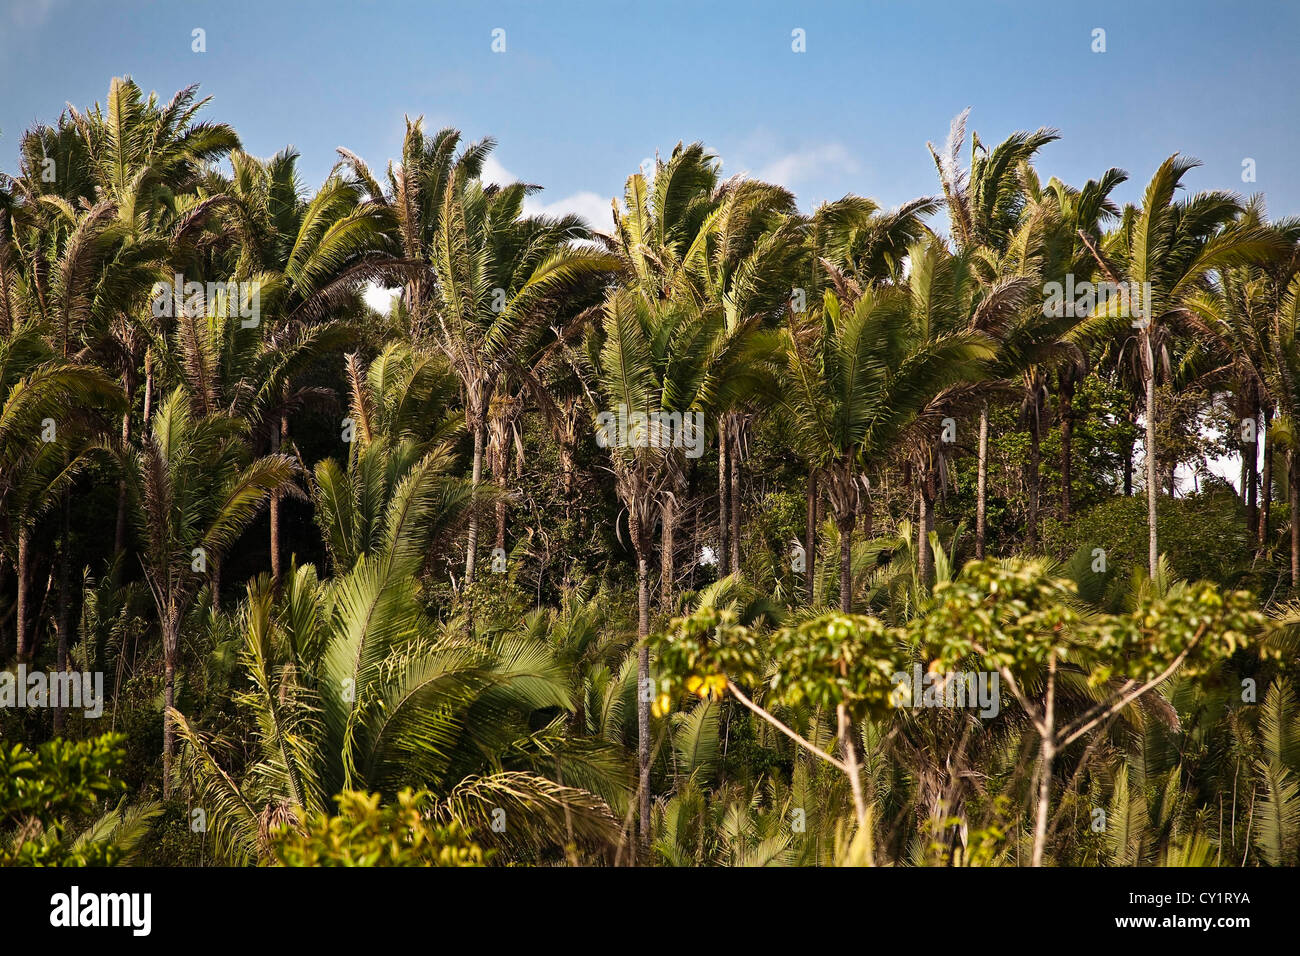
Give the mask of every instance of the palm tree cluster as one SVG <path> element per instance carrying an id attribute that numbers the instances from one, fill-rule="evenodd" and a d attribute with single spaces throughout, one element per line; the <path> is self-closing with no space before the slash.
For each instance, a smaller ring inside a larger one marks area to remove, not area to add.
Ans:
<path id="1" fill-rule="evenodd" d="M 1294 864 L 1300 856 L 1300 706 L 1277 666 L 1243 651 L 1204 671 L 1172 669 L 1138 701 L 1085 721 L 1105 692 L 1080 671 L 1035 671 L 992 722 L 951 711 L 853 715 L 847 705 L 780 697 L 781 657 L 831 612 L 868 628 L 928 626 L 969 558 L 1037 569 L 1077 621 L 1178 606 L 1198 578 L 1259 593 L 1272 658 L 1295 657 L 1300 570 L 1300 220 L 1268 220 L 1262 197 L 1179 192 L 1195 162 L 1175 153 L 1156 170 L 1136 206 L 1111 199 L 1128 174 L 1111 168 L 1078 187 L 1040 177 L 1035 164 L 1056 131 L 1017 132 L 990 149 L 957 118 L 935 161 L 938 192 L 891 210 L 857 194 L 803 212 L 787 188 L 723 170 L 703 143 L 682 144 L 630 178 L 605 223 L 529 212 L 534 186 L 485 178 L 493 143 L 407 119 L 401 156 L 379 175 L 347 148 L 315 192 L 303 187 L 292 148 L 260 160 L 186 88 L 167 102 L 115 78 L 104 104 L 25 131 L 17 174 L 0 176 L 0 650 L 4 664 L 106 674 L 108 729 L 74 709 L 0 711 L 2 733 L 31 741 L 126 733 L 126 776 L 153 829 L 131 837 L 135 858 L 252 864 L 277 861 L 276 835 L 331 814 L 339 793 L 428 791 L 423 813 L 493 849 L 493 861 L 679 865 L 1145 863 Z M 733 622 L 752 644 L 747 670 L 661 700 L 656 642 L 700 613 Z M 633 425 L 618 442 L 598 433 L 599 416 L 615 411 L 641 422 L 698 422 L 694 446 Z M 1037 761 L 1044 715 L 1056 708 L 1088 729 Z M 1120 289 L 1077 308 L 1048 289 Z M 1242 461 L 1239 488 L 1214 475 L 1210 464 L 1234 454 Z M 374 289 L 392 292 L 386 312 L 367 304 Z"/>

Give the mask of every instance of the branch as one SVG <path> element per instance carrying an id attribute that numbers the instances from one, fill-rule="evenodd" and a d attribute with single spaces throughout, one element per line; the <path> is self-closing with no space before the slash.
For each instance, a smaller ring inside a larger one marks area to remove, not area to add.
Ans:
<path id="1" fill-rule="evenodd" d="M 1080 238 L 1106 275 L 1109 281 L 1118 286 L 1120 283 L 1109 263 L 1103 257 L 1082 228 L 1077 231 Z"/>
<path id="2" fill-rule="evenodd" d="M 1207 625 L 1203 624 L 1186 647 L 1165 670 L 1135 690 L 1125 694 L 1110 704 L 1103 704 L 1084 715 L 1064 730 L 1059 746 L 1063 748 L 1091 730 L 1107 717 L 1120 711 L 1135 699 L 1166 680 L 1178 669 L 1205 634 Z M 1131 687 L 1134 682 L 1130 681 L 1127 686 Z"/>
<path id="3" fill-rule="evenodd" d="M 842 761 L 838 760 L 810 742 L 749 699 L 732 681 L 728 679 L 727 686 L 729 690 L 741 704 L 804 748 L 815 755 L 834 766 L 846 775 L 850 772 L 848 766 Z"/>

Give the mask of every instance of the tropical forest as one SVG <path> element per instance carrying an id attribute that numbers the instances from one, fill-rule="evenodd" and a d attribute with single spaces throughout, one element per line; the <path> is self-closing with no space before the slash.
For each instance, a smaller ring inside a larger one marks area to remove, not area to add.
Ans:
<path id="1" fill-rule="evenodd" d="M 813 205 L 763 176 L 728 172 L 707 141 L 663 143 L 596 216 L 537 211 L 538 184 L 490 176 L 496 143 L 409 114 L 395 158 L 365 157 L 342 142 L 318 185 L 295 148 L 256 156 L 198 86 L 155 93 L 121 76 L 97 100 L 4 132 L 20 157 L 0 181 L 0 863 L 13 866 L 1271 867 L 1300 860 L 1300 219 L 1271 216 L 1261 192 L 1188 188 L 1197 160 L 1177 151 L 1150 169 L 1099 168 L 1083 182 L 1052 174 L 1058 130 L 1037 124 L 985 142 L 963 111 L 927 143 L 879 143 L 925 164 L 932 190 L 899 206 L 854 193 Z"/>

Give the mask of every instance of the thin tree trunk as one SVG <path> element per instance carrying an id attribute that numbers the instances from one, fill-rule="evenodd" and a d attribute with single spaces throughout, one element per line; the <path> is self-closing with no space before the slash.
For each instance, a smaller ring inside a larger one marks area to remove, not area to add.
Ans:
<path id="1" fill-rule="evenodd" d="M 61 510 L 61 545 L 59 563 L 59 585 L 58 614 L 56 623 L 57 633 L 57 670 L 66 672 L 69 667 L 70 635 L 71 582 L 70 565 L 70 496 L 66 487 L 62 493 Z M 64 721 L 63 707 L 55 708 L 53 719 L 55 736 L 62 733 Z"/>
<path id="2" fill-rule="evenodd" d="M 153 384 L 153 357 L 152 350 L 148 349 L 145 355 L 145 387 L 143 402 L 143 422 L 147 426 L 151 419 Z"/>
<path id="3" fill-rule="evenodd" d="M 986 551 L 987 495 L 988 463 L 989 411 L 987 400 L 981 406 L 979 429 L 976 518 L 975 559 L 984 560 Z"/>
<path id="4" fill-rule="evenodd" d="M 1288 474 L 1291 550 L 1291 583 L 1293 588 L 1300 587 L 1300 482 L 1298 482 L 1296 455 L 1295 450 L 1287 449 Z"/>
<path id="5" fill-rule="evenodd" d="M 477 508 L 473 508 L 470 514 L 466 555 L 465 580 L 467 584 L 472 584 L 475 578 L 475 567 L 479 525 Z M 473 438 L 474 442 L 472 473 L 472 488 L 477 493 L 482 477 L 484 446 L 484 425 L 479 423 L 474 426 Z"/>
<path id="6" fill-rule="evenodd" d="M 281 526 L 282 516 L 281 493 L 277 490 L 271 494 L 269 505 L 270 533 L 270 555 L 273 586 L 278 589 L 282 578 L 281 543 Z M 276 453 L 280 451 L 284 437 L 287 432 L 287 418 L 281 413 L 278 422 L 272 431 L 271 442 L 272 453 Z"/>
<path id="7" fill-rule="evenodd" d="M 920 576 L 920 583 L 928 585 L 933 564 L 930 552 L 930 529 L 933 522 L 933 503 L 930 496 L 930 490 L 926 485 L 926 477 L 921 477 L 917 497 L 918 504 L 917 525 L 917 571 Z"/>
<path id="8" fill-rule="evenodd" d="M 857 515 L 851 512 L 844 516 L 837 516 L 840 550 L 839 603 L 840 611 L 848 615 L 852 609 L 852 580 L 851 557 L 852 537 Z"/>
<path id="9" fill-rule="evenodd" d="M 1062 486 L 1061 493 L 1062 519 L 1069 519 L 1072 507 L 1072 405 L 1075 386 L 1074 379 L 1067 374 L 1061 384 L 1060 405 L 1062 450 L 1061 455 Z"/>
<path id="10" fill-rule="evenodd" d="M 31 571 L 30 548 L 31 530 L 29 526 L 24 525 L 19 528 L 18 539 L 17 568 L 16 629 L 17 656 L 20 661 L 30 661 L 32 654 L 30 627 L 30 583 Z"/>
<path id="11" fill-rule="evenodd" d="M 1132 481 L 1133 471 L 1134 443 L 1128 443 L 1125 449 L 1123 483 L 1123 493 L 1126 498 L 1133 495 L 1133 485 Z"/>
<path id="12" fill-rule="evenodd" d="M 719 577 L 730 574 L 730 535 L 729 500 L 730 474 L 728 460 L 729 443 L 727 425 L 727 415 L 719 415 L 718 432 L 719 466 L 718 483 Z"/>
<path id="13" fill-rule="evenodd" d="M 505 471 L 505 463 L 504 459 L 501 463 L 501 471 L 496 477 L 495 482 L 501 494 L 495 505 L 495 532 L 494 547 L 504 551 L 506 547 L 507 513 L 507 500 L 505 494 L 508 487 L 508 481 Z"/>
<path id="14" fill-rule="evenodd" d="M 1049 656 L 1044 713 L 1044 726 L 1040 729 L 1041 739 L 1038 798 L 1032 860 L 1032 866 L 1041 868 L 1046 839 L 1047 824 L 1050 806 L 1051 778 L 1056 749 L 1056 740 L 1054 716 L 1056 659 L 1054 653 Z"/>
<path id="15" fill-rule="evenodd" d="M 1264 462 L 1260 494 L 1261 500 L 1257 533 L 1258 546 L 1262 548 L 1267 542 L 1269 533 L 1272 492 L 1272 475 L 1274 455 L 1271 438 L 1268 433 L 1270 423 L 1271 413 L 1269 409 L 1265 409 L 1263 418 Z"/>
<path id="16" fill-rule="evenodd" d="M 675 577 L 675 542 L 674 538 L 676 518 L 672 496 L 665 497 L 662 507 L 661 540 L 661 606 L 665 612 L 670 611 Z"/>
<path id="17" fill-rule="evenodd" d="M 851 733 L 851 724 L 848 718 L 846 707 L 840 703 L 837 707 L 837 735 L 846 768 L 855 810 L 855 814 L 859 829 L 865 828 L 867 820 L 866 807 L 862 786 L 857 755 L 857 749 Z"/>
<path id="18" fill-rule="evenodd" d="M 114 557 L 120 575 L 127 543 L 128 495 L 128 488 L 125 477 L 118 482 L 118 496 L 115 531 Z M 127 392 L 127 410 L 123 415 L 121 435 L 123 447 L 129 447 L 130 439 L 130 421 L 132 398 L 130 388 Z"/>
<path id="19" fill-rule="evenodd" d="M 805 540 L 805 574 L 807 602 L 813 604 L 815 559 L 817 544 L 816 538 L 817 526 L 816 518 L 818 490 L 818 476 L 815 468 L 810 468 L 808 476 Z"/>
<path id="20" fill-rule="evenodd" d="M 511 399 L 507 396 L 501 396 L 496 403 L 496 410 L 489 413 L 496 417 L 489 427 L 488 446 L 488 457 L 495 484 L 501 493 L 494 505 L 495 519 L 494 547 L 504 551 L 506 546 L 507 512 L 507 500 L 505 494 L 509 487 L 507 443 L 510 435 L 510 424 L 509 420 Z"/>
<path id="21" fill-rule="evenodd" d="M 1028 511 L 1027 520 L 1027 545 L 1030 550 L 1036 550 L 1038 546 L 1038 516 L 1040 500 L 1041 452 L 1038 416 L 1036 407 L 1034 411 L 1035 420 L 1030 423 L 1030 457 L 1027 468 Z"/>
<path id="22" fill-rule="evenodd" d="M 7 637 L 7 627 L 11 613 L 0 620 L 0 668 L 10 661 Z M 5 578 L 8 567 L 7 562 L 2 554 L 0 554 L 0 588 L 5 587 L 6 582 Z"/>
<path id="23" fill-rule="evenodd" d="M 1248 507 L 1248 449 L 1249 443 L 1243 440 L 1240 443 L 1240 477 L 1238 497 L 1243 507 Z M 1236 410 L 1243 425 L 1246 420 L 1247 407 L 1245 402 L 1239 398 Z"/>
<path id="24" fill-rule="evenodd" d="M 175 704 L 175 647 L 179 636 L 170 634 L 165 636 L 164 661 L 164 699 L 165 705 L 163 719 L 163 798 L 170 798 L 172 785 L 172 761 L 175 739 L 175 728 L 170 714 Z M 173 627 L 169 621 L 168 632 L 172 631 Z"/>
<path id="25" fill-rule="evenodd" d="M 1258 497 L 1257 493 L 1259 442 L 1259 426 L 1260 410 L 1257 402 L 1252 407 L 1252 419 L 1255 429 L 1255 441 L 1247 443 L 1244 456 L 1246 467 L 1246 495 L 1247 527 L 1252 529 L 1257 527 L 1258 517 Z"/>
<path id="26" fill-rule="evenodd" d="M 571 429 L 569 424 L 574 413 L 572 405 L 566 405 L 564 422 L 559 443 L 559 456 L 562 474 L 562 484 L 565 501 L 564 505 L 566 517 L 570 515 L 572 500 L 575 489 L 575 452 L 573 438 L 573 433 L 577 427 Z"/>
<path id="27" fill-rule="evenodd" d="M 741 446 L 742 429 L 738 416 L 733 414 L 730 431 L 731 451 L 729 464 L 730 474 L 729 515 L 731 523 L 730 541 L 731 553 L 730 567 L 732 572 L 738 575 L 742 572 L 741 551 L 741 530 L 742 506 L 740 490 Z"/>
<path id="28" fill-rule="evenodd" d="M 647 559 L 642 549 L 638 549 L 638 635 L 639 639 L 637 673 L 638 677 L 637 710 L 639 790 L 639 835 L 643 851 L 648 849 L 651 837 L 650 746 L 650 697 L 654 688 L 650 688 L 649 652 L 647 640 L 649 633 L 649 588 Z"/>
<path id="29" fill-rule="evenodd" d="M 1044 739 L 1041 744 L 1039 770 L 1039 781 L 1035 829 L 1032 860 L 1032 867 L 1041 867 L 1046 840 L 1046 831 L 1050 805 L 1051 777 L 1055 754 L 1055 745 L 1048 739 Z"/>
<path id="30" fill-rule="evenodd" d="M 1145 453 L 1148 508 L 1149 554 L 1149 574 L 1153 580 L 1156 576 L 1159 553 L 1157 531 L 1157 499 L 1159 491 L 1157 479 L 1156 430 L 1155 416 L 1156 404 L 1155 396 L 1154 363 L 1151 342 L 1152 330 L 1149 325 L 1145 331 L 1144 340 L 1146 368 L 1145 422 L 1146 442 Z"/>

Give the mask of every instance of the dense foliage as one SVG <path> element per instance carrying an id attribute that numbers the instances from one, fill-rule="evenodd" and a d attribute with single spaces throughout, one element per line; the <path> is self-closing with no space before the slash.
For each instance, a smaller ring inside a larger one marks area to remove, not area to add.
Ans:
<path id="1" fill-rule="evenodd" d="M 856 194 L 805 212 L 782 186 L 721 174 L 720 159 L 695 142 L 631 176 L 607 223 L 526 213 L 531 186 L 484 179 L 492 143 L 408 120 L 401 156 L 379 175 L 348 149 L 315 192 L 301 184 L 294 150 L 258 160 L 189 88 L 165 102 L 119 78 L 104 103 L 25 131 L 17 173 L 0 177 L 0 659 L 0 864 L 162 863 L 257 865 L 1279 865 L 1300 863 L 1300 709 L 1290 671 L 1300 649 L 1300 495 L 1295 418 L 1300 408 L 1300 221 L 1268 221 L 1262 197 L 1178 192 L 1192 161 L 1170 156 L 1132 207 L 1109 198 L 1128 174 L 1112 168 L 1079 187 L 1041 178 L 1034 164 L 1052 129 L 966 146 L 964 113 L 935 157 L 939 194 L 889 211 Z M 1239 483 L 1210 473 L 1224 457 L 1242 462 Z M 392 291 L 388 310 L 366 304 L 375 289 Z"/>

